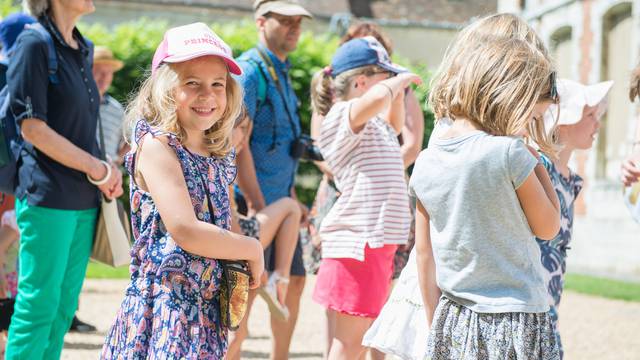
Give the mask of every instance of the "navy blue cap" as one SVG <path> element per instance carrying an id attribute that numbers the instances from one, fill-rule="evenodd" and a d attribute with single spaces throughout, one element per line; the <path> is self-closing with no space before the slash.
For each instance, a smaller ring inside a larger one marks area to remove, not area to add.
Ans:
<path id="1" fill-rule="evenodd" d="M 11 51 L 19 34 L 24 30 L 25 25 L 35 23 L 36 19 L 24 13 L 14 13 L 4 18 L 0 23 L 0 43 L 2 46 L 2 55 L 7 56 Z"/>
<path id="2" fill-rule="evenodd" d="M 331 74 L 334 78 L 344 72 L 353 69 L 370 65 L 377 65 L 386 70 L 396 73 L 406 72 L 406 69 L 391 62 L 391 60 L 385 48 L 371 35 L 366 37 L 353 39 L 340 46 L 333 57 L 331 65 Z"/>

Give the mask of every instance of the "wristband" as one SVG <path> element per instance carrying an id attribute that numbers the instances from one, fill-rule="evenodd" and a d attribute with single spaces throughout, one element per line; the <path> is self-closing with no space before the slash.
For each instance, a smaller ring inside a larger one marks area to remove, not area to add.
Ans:
<path id="1" fill-rule="evenodd" d="M 393 91 L 390 86 L 384 83 L 381 82 L 376 85 L 379 85 L 384 86 L 389 92 L 392 102 L 395 97 L 393 93 Z"/>
<path id="2" fill-rule="evenodd" d="M 104 160 L 100 160 L 101 164 L 105 166 L 107 170 L 106 174 L 103 178 L 99 180 L 95 180 L 90 177 L 89 174 L 86 174 L 88 181 L 94 185 L 99 186 L 104 184 L 107 183 L 112 173 L 111 165 L 105 161 Z"/>

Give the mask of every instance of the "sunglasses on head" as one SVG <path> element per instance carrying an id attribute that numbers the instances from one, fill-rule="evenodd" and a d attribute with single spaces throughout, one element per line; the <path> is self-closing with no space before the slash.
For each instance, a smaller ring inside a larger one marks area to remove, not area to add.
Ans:
<path id="1" fill-rule="evenodd" d="M 559 102 L 559 96 L 557 88 L 557 74 L 554 70 L 550 75 L 550 88 L 551 88 L 550 92 L 550 96 L 552 100 L 555 104 Z"/>

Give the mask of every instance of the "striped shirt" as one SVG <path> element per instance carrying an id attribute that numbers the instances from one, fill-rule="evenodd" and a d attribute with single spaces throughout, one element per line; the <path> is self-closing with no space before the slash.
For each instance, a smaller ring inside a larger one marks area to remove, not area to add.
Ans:
<path id="1" fill-rule="evenodd" d="M 107 94 L 105 94 L 99 109 L 102 126 L 104 133 L 105 153 L 115 160 L 118 158 L 118 151 L 123 140 L 123 132 L 124 110 L 121 104 L 115 99 Z M 100 146 L 99 127 L 97 127 L 97 137 L 98 143 Z"/>
<path id="2" fill-rule="evenodd" d="M 324 258 L 351 258 L 364 261 L 364 249 L 367 244 L 372 248 L 380 248 L 387 244 L 407 244 L 411 219 L 408 194 L 400 148 L 395 132 L 385 120 L 379 117 L 372 118 L 359 133 L 353 133 L 349 123 L 349 111 L 351 102 L 337 102 L 322 122 L 319 141 L 319 147 L 334 177 L 336 186 L 342 193 L 322 223 L 319 233 L 322 239 L 322 254 Z"/>

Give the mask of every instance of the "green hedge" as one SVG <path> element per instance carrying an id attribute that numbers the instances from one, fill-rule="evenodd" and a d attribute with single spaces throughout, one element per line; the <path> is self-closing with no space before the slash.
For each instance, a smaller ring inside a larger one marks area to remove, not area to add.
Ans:
<path id="1" fill-rule="evenodd" d="M 110 94 L 125 104 L 143 79 L 150 66 L 154 51 L 167 27 L 166 23 L 142 19 L 138 21 L 118 25 L 113 28 L 108 28 L 101 24 L 81 25 L 81 32 L 96 44 L 108 46 L 118 58 L 125 62 L 125 67 L 115 75 Z M 300 114 L 303 130 L 308 133 L 310 122 L 310 102 L 309 95 L 310 81 L 313 74 L 330 62 L 331 57 L 338 45 L 338 38 L 330 35 L 320 35 L 305 31 L 301 36 L 297 50 L 289 56 L 292 64 L 291 76 L 293 87 L 302 103 Z M 235 57 L 255 45 L 258 38 L 254 22 L 249 21 L 236 22 L 238 23 L 215 24 L 211 27 L 232 47 Z M 297 186 L 298 195 L 305 204 L 312 204 L 319 173 L 312 163 L 302 162 L 299 171 L 300 178 L 312 180 L 300 182 Z M 431 132 L 433 121 L 432 113 L 425 108 L 425 116 L 427 120 L 425 128 L 425 142 Z M 423 105 L 427 94 L 427 87 L 423 86 L 417 89 L 418 96 Z M 427 84 L 429 75 L 425 68 L 412 68 L 422 75 Z M 400 59 L 400 63 L 408 64 Z"/>

